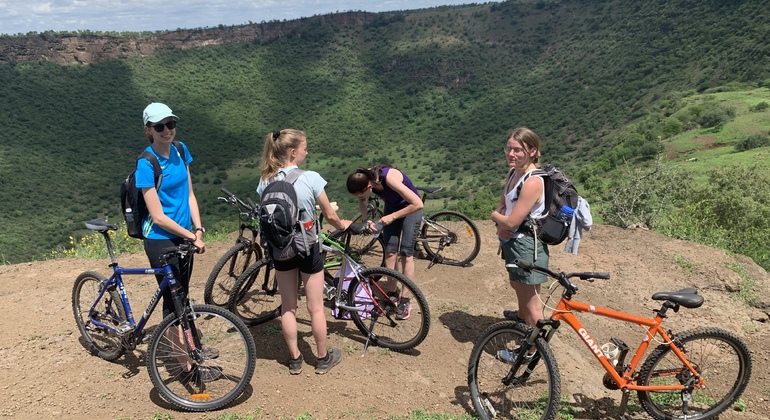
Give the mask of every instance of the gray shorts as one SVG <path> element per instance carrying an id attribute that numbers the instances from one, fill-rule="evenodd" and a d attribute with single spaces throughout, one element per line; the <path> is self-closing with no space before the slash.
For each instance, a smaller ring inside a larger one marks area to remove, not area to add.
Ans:
<path id="1" fill-rule="evenodd" d="M 414 247 L 415 241 L 418 236 L 422 218 L 422 210 L 420 210 L 403 218 L 396 219 L 391 224 L 384 227 L 382 233 L 382 237 L 385 244 L 385 253 L 399 253 L 399 255 L 410 257 L 414 255 Z M 386 208 L 384 214 L 392 213 Z M 400 248 L 399 245 L 399 238 L 400 240 Z"/>
<path id="2" fill-rule="evenodd" d="M 541 241 L 537 239 L 537 260 L 534 262 L 535 244 L 536 239 L 530 234 L 521 234 L 502 244 L 502 254 L 505 261 L 506 265 L 512 264 L 517 260 L 521 260 L 532 263 L 537 266 L 548 267 L 549 259 L 549 251 L 547 245 Z M 511 281 L 515 281 L 526 284 L 542 284 L 547 282 L 547 275 L 533 271 L 529 272 L 517 267 L 506 267 Z"/>

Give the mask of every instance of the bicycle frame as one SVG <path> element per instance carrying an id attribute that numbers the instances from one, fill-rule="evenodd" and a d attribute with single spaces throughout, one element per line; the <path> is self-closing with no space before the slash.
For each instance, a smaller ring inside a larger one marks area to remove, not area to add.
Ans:
<path id="1" fill-rule="evenodd" d="M 123 335 L 129 332 L 133 332 L 136 336 L 141 335 L 146 324 L 160 300 L 162 293 L 176 283 L 171 267 L 167 266 L 160 268 L 122 268 L 113 263 L 113 275 L 102 286 L 96 300 L 89 310 L 89 320 L 95 325 L 115 332 L 119 335 Z M 160 284 L 151 299 L 146 309 L 137 323 L 135 321 L 122 277 L 122 275 L 149 275 L 147 274 L 160 275 L 164 275 L 164 279 Z M 121 298 L 121 303 L 125 311 L 128 324 L 124 326 L 123 323 L 117 328 L 99 322 L 90 315 L 93 311 L 97 303 L 114 283 Z"/>
<path id="2" fill-rule="evenodd" d="M 706 388 L 705 381 L 696 370 L 683 353 L 661 326 L 667 309 L 671 307 L 664 302 L 662 310 L 656 311 L 656 315 L 653 319 L 636 316 L 631 314 L 568 299 L 563 295 L 549 320 L 538 322 L 535 333 L 547 325 L 552 325 L 551 330 L 544 331 L 546 342 L 550 340 L 562 320 L 570 326 L 586 345 L 594 356 L 621 389 L 626 389 L 630 391 L 647 391 L 682 390 L 686 387 L 682 384 L 670 385 L 658 385 L 642 386 L 636 384 L 633 375 L 652 339 L 657 335 L 670 346 L 672 351 L 690 371 L 697 380 L 696 387 L 701 388 Z M 626 365 L 615 367 L 606 358 L 600 346 L 574 314 L 573 311 L 588 313 L 642 326 L 648 327 L 647 333 L 639 345 L 630 363 Z M 618 369 L 622 369 L 622 376 L 618 373 Z"/>
<path id="3" fill-rule="evenodd" d="M 376 288 L 382 296 L 387 295 L 386 291 L 381 288 L 379 284 L 370 282 L 367 278 L 360 276 L 360 272 L 366 268 L 344 252 L 344 247 L 340 244 L 330 239 L 326 235 L 322 233 L 322 249 L 327 252 L 341 257 L 338 284 L 337 286 L 327 285 L 328 281 L 324 282 L 324 291 L 327 297 L 332 301 L 335 308 L 351 311 L 360 312 L 366 310 L 366 307 L 349 306 L 342 299 L 342 283 L 350 265 L 351 271 L 361 284 L 376 309 L 371 312 L 373 316 L 386 313 L 385 309 L 381 307 L 374 297 L 372 287 Z M 337 263 L 333 263 L 329 265 L 325 263 L 324 267 L 335 267 Z"/>
<path id="4" fill-rule="evenodd" d="M 172 294 L 176 317 L 181 320 L 183 329 L 188 336 L 186 340 L 192 351 L 196 350 L 198 340 L 191 331 L 190 321 L 184 316 L 185 306 L 177 291 L 178 284 L 172 269 L 163 256 L 164 265 L 159 268 L 126 268 L 120 267 L 111 245 L 108 230 L 100 231 L 105 238 L 107 250 L 111 260 L 110 265 L 113 269 L 113 273 L 107 281 L 101 285 L 97 298 L 89 309 L 88 316 L 90 322 L 100 327 L 114 332 L 120 337 L 124 346 L 130 349 L 134 348 L 138 339 L 142 338 L 145 325 L 156 308 L 164 291 L 170 290 Z M 135 321 L 122 277 L 124 275 L 163 275 L 163 278 L 138 322 Z M 97 304 L 113 284 L 117 289 L 127 319 L 116 328 L 95 320 L 92 315 Z M 132 335 L 126 336 L 127 332 Z"/>

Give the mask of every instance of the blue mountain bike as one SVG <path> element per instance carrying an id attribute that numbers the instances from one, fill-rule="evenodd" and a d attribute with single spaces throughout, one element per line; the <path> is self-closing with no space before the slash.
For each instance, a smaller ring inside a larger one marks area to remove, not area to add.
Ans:
<path id="1" fill-rule="evenodd" d="M 74 284 L 72 298 L 74 316 L 86 347 L 95 355 L 109 361 L 116 360 L 128 350 L 132 351 L 145 340 L 147 322 L 160 300 L 164 291 L 170 290 L 176 311 L 160 321 L 149 339 L 146 356 L 148 372 L 153 384 L 163 398 L 177 407 L 192 411 L 207 411 L 221 408 L 240 396 L 249 384 L 255 368 L 256 348 L 251 334 L 245 324 L 228 310 L 212 305 L 191 305 L 184 295 L 168 261 L 177 258 L 183 260 L 197 249 L 188 243 L 162 250 L 161 268 L 124 268 L 119 266 L 112 248 L 109 232 L 118 228 L 100 219 L 86 221 L 86 227 L 104 235 L 113 273 L 109 279 L 95 272 L 88 271 L 79 275 Z M 122 275 L 165 275 L 142 317 L 135 321 L 128 299 Z"/>

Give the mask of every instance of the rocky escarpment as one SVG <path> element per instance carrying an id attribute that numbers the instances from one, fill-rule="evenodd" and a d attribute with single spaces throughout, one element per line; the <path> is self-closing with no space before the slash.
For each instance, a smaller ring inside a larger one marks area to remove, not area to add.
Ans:
<path id="1" fill-rule="evenodd" d="M 153 55 L 156 51 L 166 49 L 190 49 L 216 45 L 223 45 L 256 40 L 268 40 L 287 35 L 302 25 L 313 24 L 334 24 L 348 26 L 360 26 L 374 21 L 379 14 L 364 12 L 345 12 L 281 22 L 275 22 L 162 32 L 132 36 L 125 35 L 75 34 L 48 32 L 33 35 L 0 37 L 0 64 L 25 62 L 42 60 L 64 65 L 95 63 L 118 58 Z"/>

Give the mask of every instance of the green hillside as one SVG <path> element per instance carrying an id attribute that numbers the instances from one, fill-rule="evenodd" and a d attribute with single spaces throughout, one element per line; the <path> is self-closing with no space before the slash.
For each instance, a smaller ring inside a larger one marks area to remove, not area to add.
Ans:
<path id="1" fill-rule="evenodd" d="M 516 126 L 527 125 L 543 136 L 545 157 L 585 181 L 598 176 L 597 162 L 606 162 L 610 170 L 625 156 L 616 147 L 627 139 L 618 136 L 620 128 L 647 116 L 668 101 L 733 83 L 748 87 L 767 86 L 770 79 L 768 9 L 762 1 L 667 1 L 633 2 L 611 1 L 515 1 L 380 14 L 375 22 L 361 27 L 340 26 L 321 16 L 308 19 L 290 34 L 275 39 L 188 50 L 161 49 L 154 55 L 86 65 L 60 66 L 42 61 L 0 65 L 0 180 L 0 262 L 16 262 L 42 258 L 81 228 L 83 220 L 97 216 L 119 221 L 118 187 L 146 143 L 141 130 L 140 112 L 149 101 L 165 101 L 181 118 L 176 138 L 187 143 L 195 159 L 192 169 L 206 226 L 234 222 L 231 209 L 215 201 L 219 188 L 224 186 L 239 195 L 254 197 L 262 139 L 271 130 L 290 127 L 305 130 L 309 137 L 309 167 L 320 172 L 329 182 L 329 194 L 349 215 L 353 210 L 343 186 L 345 176 L 357 166 L 389 161 L 423 184 L 439 184 L 447 187 L 437 205 L 468 201 L 481 192 L 498 191 L 505 167 L 501 147 L 507 134 Z M 630 154 L 656 148 L 657 138 L 638 137 Z"/>

